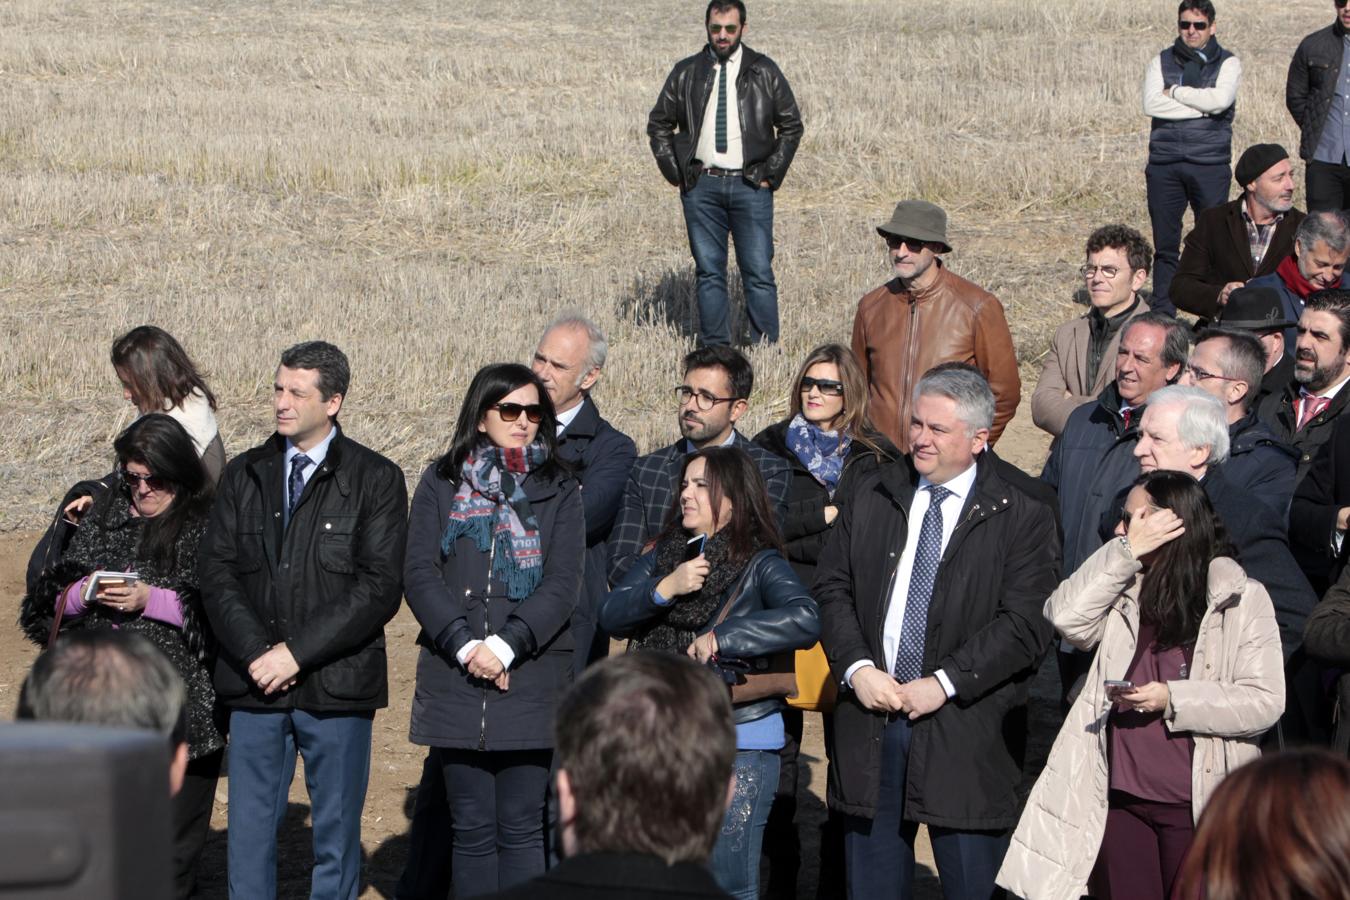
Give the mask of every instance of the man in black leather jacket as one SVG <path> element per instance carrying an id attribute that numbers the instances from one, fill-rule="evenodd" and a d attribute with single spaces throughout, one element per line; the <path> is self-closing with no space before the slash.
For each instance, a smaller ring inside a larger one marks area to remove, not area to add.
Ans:
<path id="1" fill-rule="evenodd" d="M 384 630 L 400 605 L 407 508 L 405 477 L 399 466 L 345 436 L 336 421 L 350 379 L 346 356 L 331 344 L 309 341 L 286 350 L 276 373 L 273 404 L 277 431 L 268 441 L 232 460 L 222 478 L 201 555 L 202 601 L 219 646 L 214 687 L 230 713 L 228 882 L 232 899 L 267 900 L 276 896 L 276 836 L 297 752 L 303 757 L 313 816 L 314 865 L 311 897 L 355 899 L 360 888 L 360 820 L 369 774 L 373 712 L 388 705 Z"/>
<path id="2" fill-rule="evenodd" d="M 1307 211 L 1350 208 L 1350 166 L 1346 163 L 1350 145 L 1345 136 L 1350 125 L 1350 60 L 1343 51 L 1346 38 L 1350 31 L 1350 5 L 1338 3 L 1334 23 L 1306 36 L 1297 48 L 1289 67 L 1286 85 L 1286 107 L 1301 130 L 1300 157 L 1306 161 Z"/>
<path id="3" fill-rule="evenodd" d="M 727 236 L 733 235 L 746 301 L 752 343 L 778 339 L 777 289 L 772 270 L 773 242 L 773 193 L 781 185 L 803 132 L 797 104 L 786 79 L 772 60 L 742 44 L 745 33 L 745 8 L 741 0 L 710 0 L 705 19 L 709 43 L 700 52 L 675 64 L 649 116 L 647 131 L 654 156 L 664 178 L 680 189 L 690 244 L 696 267 L 701 345 L 732 343 L 728 314 L 727 279 Z"/>

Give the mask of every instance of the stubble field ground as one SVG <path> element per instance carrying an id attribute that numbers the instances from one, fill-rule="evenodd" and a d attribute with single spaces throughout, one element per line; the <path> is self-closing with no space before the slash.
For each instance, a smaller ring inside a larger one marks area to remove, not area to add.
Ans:
<path id="1" fill-rule="evenodd" d="M 467 379 L 485 362 L 526 358 L 544 324 L 564 308 L 582 308 L 611 335 L 611 358 L 596 397 L 606 415 L 649 450 L 671 439 L 679 356 L 691 346 L 693 279 L 676 192 L 658 176 L 644 137 L 645 116 L 671 64 L 699 48 L 702 4 L 638 0 L 604 7 L 550 0 L 469 3 L 175 3 L 11 0 L 0 11 L 0 530 L 0 591 L 13 618 L 27 549 L 66 485 L 107 468 L 112 437 L 131 419 L 106 359 L 112 337 L 139 323 L 157 323 L 182 339 L 217 391 L 226 449 L 236 453 L 268 434 L 270 378 L 280 349 L 300 339 L 328 338 L 349 352 L 355 377 L 342 417 L 349 433 L 401 463 L 411 480 L 445 444 Z M 857 297 L 887 277 L 875 226 L 905 196 L 938 201 L 951 215 L 951 269 L 994 291 L 1007 306 L 1028 397 L 1053 327 L 1078 311 L 1070 301 L 1086 232 L 1111 220 L 1147 229 L 1142 173 L 1148 136 L 1137 93 L 1146 59 L 1172 40 L 1173 0 L 751 2 L 747 43 L 777 60 L 798 94 L 807 133 L 776 204 L 776 265 L 783 323 L 781 344 L 751 351 L 758 382 L 744 430 L 751 433 L 784 414 L 786 382 L 809 347 L 847 338 Z M 1298 139 L 1282 103 L 1285 66 L 1300 36 L 1331 21 L 1329 2 L 1219 2 L 1219 38 L 1244 61 L 1234 145 Z M 416 625 L 405 611 L 390 626 L 392 707 L 377 719 L 374 768 L 364 824 L 369 897 L 390 896 L 405 847 L 404 791 L 416 783 L 421 753 L 405 741 Z M 12 629 L 0 629 L 0 715 L 8 715 L 32 651 Z M 1024 405 L 998 449 L 1023 468 L 1037 472 L 1047 446 Z M 285 895 L 307 893 L 303 787 L 282 850 Z M 208 896 L 223 896 L 223 806 L 202 872 Z M 815 764 L 810 793 L 822 794 L 823 770 Z M 1044 714 L 1040 752 L 1053 724 Z"/>

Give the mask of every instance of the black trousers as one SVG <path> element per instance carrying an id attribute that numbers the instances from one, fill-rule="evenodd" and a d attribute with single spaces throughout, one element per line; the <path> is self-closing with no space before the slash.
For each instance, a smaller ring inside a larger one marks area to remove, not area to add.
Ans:
<path id="1" fill-rule="evenodd" d="M 174 821 L 174 869 L 175 897 L 184 900 L 195 895 L 198 863 L 208 835 L 215 795 L 225 750 L 222 749 L 189 762 L 182 787 L 172 802 Z"/>
<path id="2" fill-rule="evenodd" d="M 1305 182 L 1308 208 L 1308 212 L 1350 209 L 1350 166 L 1323 162 L 1313 160 L 1307 163 Z"/>

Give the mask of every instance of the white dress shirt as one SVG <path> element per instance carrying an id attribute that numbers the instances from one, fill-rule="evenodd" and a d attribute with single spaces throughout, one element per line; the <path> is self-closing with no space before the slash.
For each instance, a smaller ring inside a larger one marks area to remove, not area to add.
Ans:
<path id="1" fill-rule="evenodd" d="M 567 411 L 558 413 L 556 416 L 557 424 L 555 436 L 561 436 L 565 429 L 571 424 L 581 411 L 585 401 L 583 396 L 582 401 L 578 403 Z"/>
<path id="2" fill-rule="evenodd" d="M 845 680 L 850 686 L 855 672 L 865 666 L 873 666 L 888 673 L 894 672 L 913 567 L 917 553 L 922 520 L 930 505 L 932 482 L 921 476 L 909 510 L 907 535 L 900 561 L 896 569 L 890 599 L 886 608 L 882 637 L 883 662 L 860 660 L 850 665 L 845 674 Z M 944 554 L 966 500 L 973 488 L 977 470 L 973 462 L 968 468 L 941 485 L 952 492 L 942 501 L 942 530 L 940 554 Z M 950 699 L 956 691 L 943 670 L 934 673 Z"/>
<path id="3" fill-rule="evenodd" d="M 705 166 L 734 170 L 743 168 L 741 125 L 739 119 L 736 84 L 743 55 L 743 48 L 738 46 L 737 50 L 729 57 L 724 66 L 715 64 L 713 87 L 702 119 L 695 156 Z M 718 99 L 719 81 L 724 75 L 727 79 L 726 110 L 726 151 L 721 153 L 716 152 L 716 118 Z"/>

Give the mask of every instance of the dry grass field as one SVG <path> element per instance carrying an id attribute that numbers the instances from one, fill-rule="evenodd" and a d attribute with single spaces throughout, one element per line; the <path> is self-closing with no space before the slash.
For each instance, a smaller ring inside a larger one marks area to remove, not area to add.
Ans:
<path id="1" fill-rule="evenodd" d="M 691 346 L 693 277 L 676 192 L 660 178 L 646 145 L 645 116 L 671 64 L 700 47 L 703 1 L 638 0 L 597 6 L 560 0 L 466 2 L 121 2 L 117 0 L 5 0 L 0 22 L 0 531 L 39 528 L 69 482 L 108 470 L 111 439 L 131 417 L 106 358 L 113 336 L 146 321 L 175 333 L 203 367 L 222 402 L 222 435 L 233 454 L 270 432 L 270 377 L 280 350 L 299 339 L 331 339 L 351 355 L 355 380 L 342 419 L 350 434 L 401 462 L 411 479 L 447 442 L 461 390 L 483 363 L 527 357 L 543 325 L 563 308 L 582 308 L 611 334 L 611 360 L 597 397 L 606 415 L 649 449 L 671 440 L 679 356 Z M 874 227 L 902 197 L 924 197 L 948 208 L 954 233 L 950 268 L 996 292 L 1008 308 L 1028 396 L 1053 327 L 1077 311 L 1070 301 L 1083 240 L 1094 225 L 1121 220 L 1147 231 L 1142 173 L 1148 129 L 1137 95 L 1145 61 L 1172 40 L 1176 0 L 751 0 L 747 43 L 775 58 L 792 83 L 804 114 L 806 137 L 775 204 L 783 342 L 751 353 L 759 378 L 745 430 L 752 432 L 783 413 L 787 379 L 811 345 L 848 336 L 856 298 L 887 277 Z M 1298 141 L 1282 103 L 1285 66 L 1300 36 L 1333 19 L 1327 0 L 1219 0 L 1219 38 L 1244 61 L 1235 144 Z M 384 896 L 400 862 L 402 790 L 415 782 L 420 758 L 405 738 L 411 653 L 392 658 L 396 707 L 378 721 L 376 776 L 366 822 L 373 896 Z M 1004 442 L 1004 455 L 1035 471 L 1046 446 L 1023 409 Z M 0 713 L 8 714 L 25 650 L 6 633 L 0 675 Z M 12 604 L 26 535 L 7 537 L 0 582 Z M 391 631 L 391 645 L 411 646 L 413 627 L 405 612 Z M 209 851 L 213 897 L 222 887 L 220 836 Z M 288 885 L 303 894 L 303 865 Z"/>

